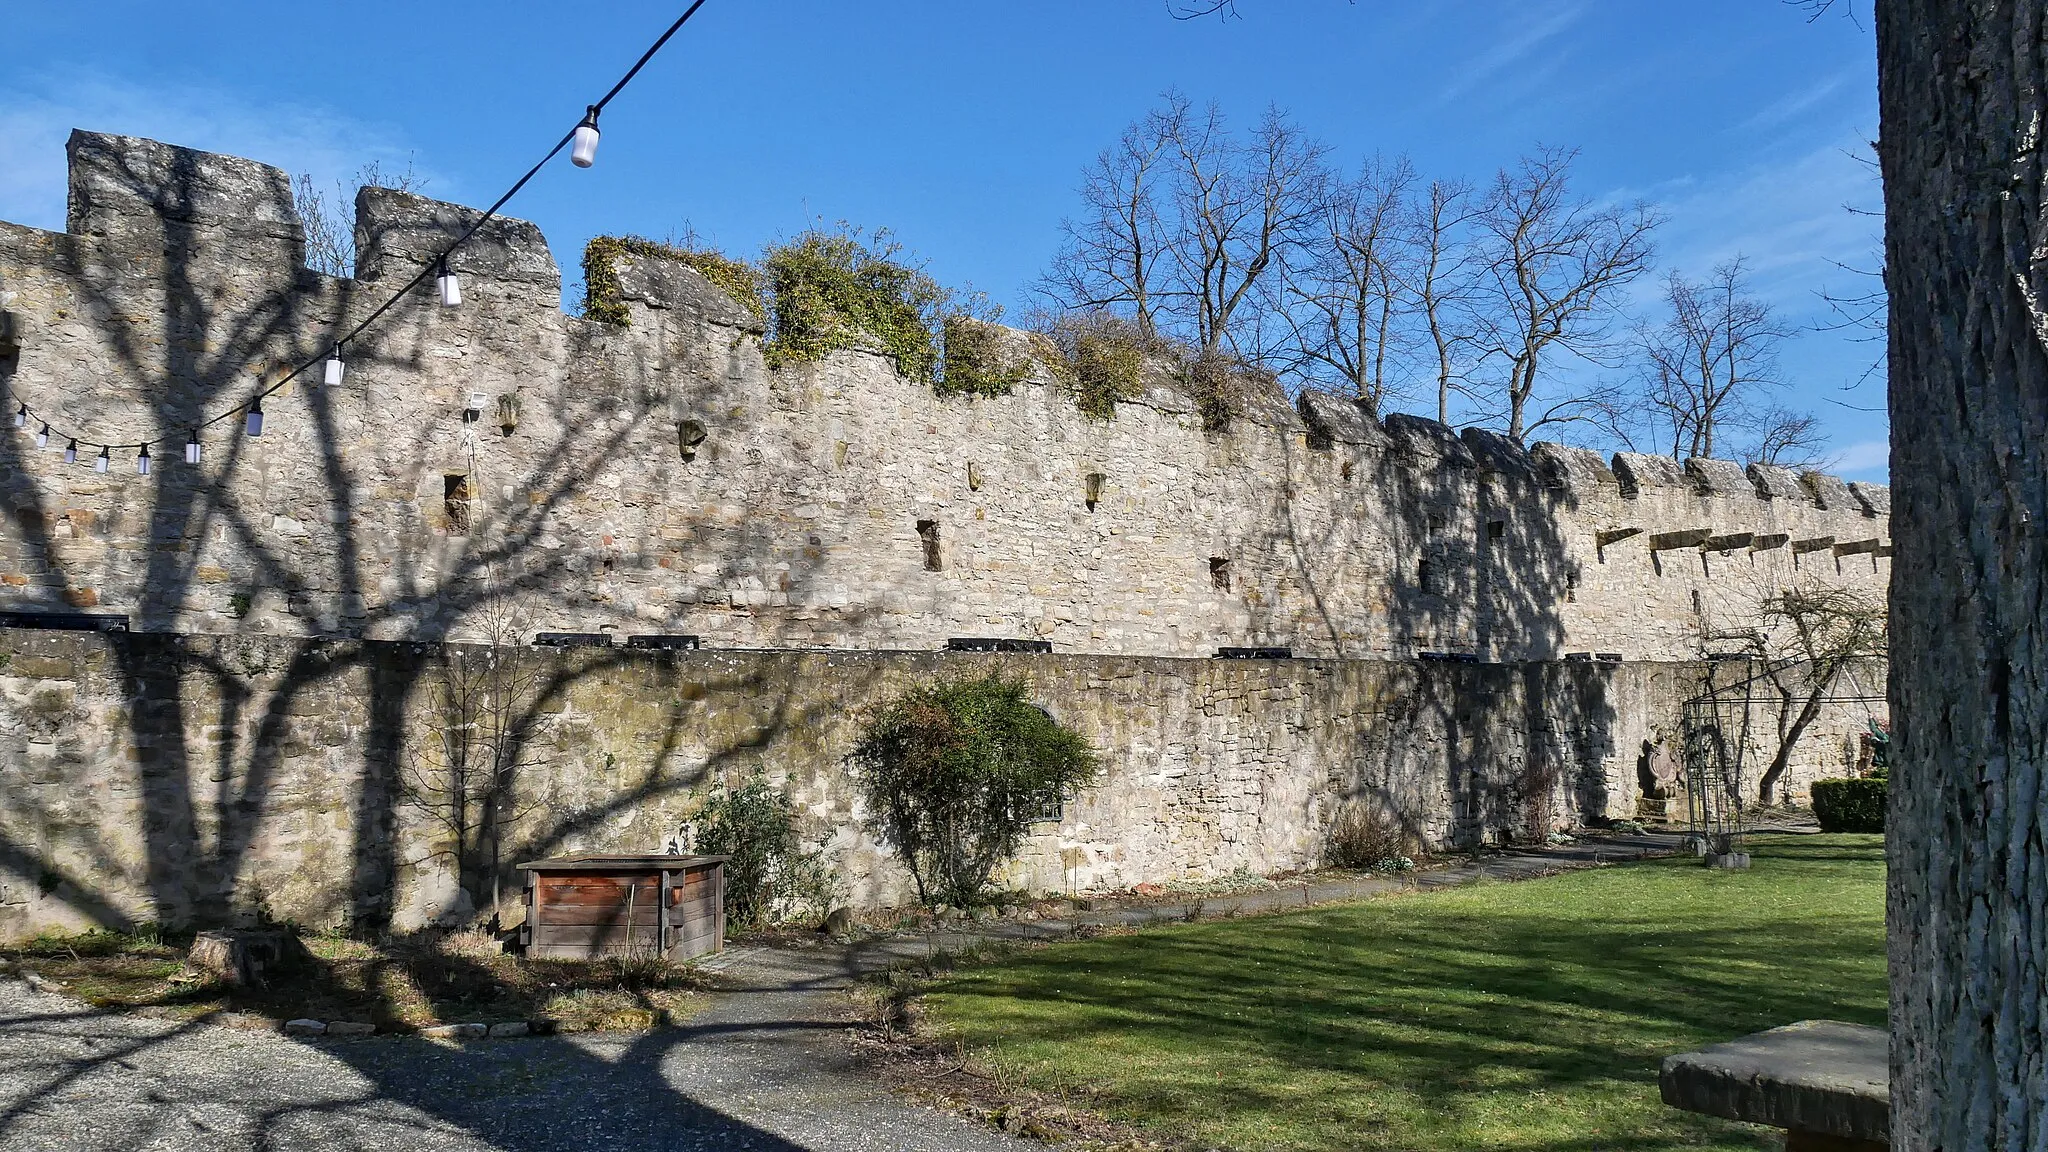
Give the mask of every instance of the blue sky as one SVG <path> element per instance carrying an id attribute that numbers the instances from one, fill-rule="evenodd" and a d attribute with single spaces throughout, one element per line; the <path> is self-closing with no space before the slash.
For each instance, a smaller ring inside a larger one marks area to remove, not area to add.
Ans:
<path id="1" fill-rule="evenodd" d="M 1173 22 L 1159 0 L 866 0 L 712 0 L 608 112 L 598 167 L 548 170 L 508 210 L 541 224 L 569 276 L 588 237 L 603 232 L 664 236 L 687 227 L 739 253 L 823 219 L 893 227 L 948 284 L 973 286 L 1014 307 L 1055 249 L 1083 165 L 1171 85 L 1247 119 L 1276 103 L 1345 158 L 1406 153 L 1422 173 L 1482 180 L 1536 143 L 1579 147 L 1581 189 L 1594 197 L 1654 200 L 1669 217 L 1659 236 L 1660 262 L 1698 275 L 1738 252 L 1749 257 L 1758 291 L 1796 325 L 1828 319 L 1819 291 L 1860 292 L 1864 282 L 1841 267 L 1874 265 L 1879 222 L 1846 210 L 1879 202 L 1865 142 L 1875 135 L 1874 50 L 1868 22 L 1830 17 L 1814 22 L 1779 0 L 1357 0 L 1240 0 L 1242 19 Z M 681 4 L 345 3 L 8 2 L 9 41 L 37 48 L 0 57 L 0 219 L 61 229 L 64 203 L 63 139 L 72 127 L 136 134 L 254 158 L 330 182 L 368 161 L 414 167 L 437 198 L 486 204 L 542 152 L 680 10 Z M 1878 383 L 1851 391 L 1877 350 L 1837 332 L 1803 331 L 1782 353 L 1793 404 L 1820 412 L 1845 475 L 1882 478 L 1886 432 Z"/>

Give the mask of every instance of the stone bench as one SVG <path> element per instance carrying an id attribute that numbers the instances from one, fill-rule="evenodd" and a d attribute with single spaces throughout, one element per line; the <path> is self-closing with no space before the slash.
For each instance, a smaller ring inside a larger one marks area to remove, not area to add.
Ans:
<path id="1" fill-rule="evenodd" d="M 1812 1019 L 1665 1059 L 1659 1072 L 1662 1101 L 1674 1108 L 1787 1129 L 1787 1152 L 1883 1152 L 1888 1146 L 1888 1042 L 1885 1030 L 1832 1021 Z"/>

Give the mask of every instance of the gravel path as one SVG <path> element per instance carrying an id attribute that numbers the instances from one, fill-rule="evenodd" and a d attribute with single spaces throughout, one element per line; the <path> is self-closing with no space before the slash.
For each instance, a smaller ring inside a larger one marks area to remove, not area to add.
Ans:
<path id="1" fill-rule="evenodd" d="M 317 1040 L 95 1013 L 70 1000 L 0 979 L 0 1149 L 195 1152 L 389 1150 L 537 1152 L 673 1150 L 1017 1152 L 1040 1147 L 895 1098 L 855 1067 L 844 1040 L 844 991 L 861 973 L 981 939 L 1056 938 L 1084 925 L 1109 926 L 1273 910 L 1412 887 L 1437 888 L 1486 876 L 1511 880 L 1670 850 L 1674 838 L 1646 837 L 1502 856 L 1409 878 L 1336 881 L 1229 896 L 1079 912 L 1069 921 L 998 922 L 958 932 L 804 949 L 734 948 L 709 964 L 733 990 L 682 1027 L 647 1033 L 448 1043 L 393 1037 Z"/>

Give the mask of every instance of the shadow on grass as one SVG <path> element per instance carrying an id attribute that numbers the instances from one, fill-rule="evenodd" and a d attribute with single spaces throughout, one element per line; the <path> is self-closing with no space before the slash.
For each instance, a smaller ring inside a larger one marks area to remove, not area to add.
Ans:
<path id="1" fill-rule="evenodd" d="M 1754 872 L 1729 876 L 1674 862 L 1584 872 L 1523 884 L 1498 884 L 1245 921 L 1190 926 L 1050 948 L 959 975 L 933 995 L 934 1013 L 961 1039 L 1042 1085 L 1083 1090 L 1109 1115 L 1220 1144 L 1296 1148 L 1619 1148 L 1773 1146 L 1755 1130 L 1663 1109 L 1653 1083 L 1662 1056 L 1795 1020 L 1818 1017 L 1884 1023 L 1882 845 L 1873 837 L 1757 841 Z"/>

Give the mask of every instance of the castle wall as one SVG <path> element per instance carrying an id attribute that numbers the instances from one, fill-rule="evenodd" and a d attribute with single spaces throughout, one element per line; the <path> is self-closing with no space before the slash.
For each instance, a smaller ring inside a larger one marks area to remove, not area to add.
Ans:
<path id="1" fill-rule="evenodd" d="M 625 328 L 563 315 L 556 264 L 532 224 L 495 221 L 457 258 L 466 300 L 451 310 L 419 286 L 347 353 L 348 379 L 335 389 L 299 381 L 264 402 L 265 434 L 250 438 L 235 419 L 206 428 L 198 469 L 178 456 L 188 430 L 326 346 L 473 218 L 473 211 L 374 188 L 358 199 L 358 278 L 339 280 L 308 272 L 287 180 L 274 168 L 130 138 L 76 133 L 71 142 L 71 212 L 63 235 L 0 223 L 0 292 L 20 323 L 20 350 L 0 356 L 0 388 L 61 432 L 40 451 L 30 429 L 0 438 L 0 608 L 123 611 L 140 630 L 253 635 L 507 640 L 508 618 L 532 629 L 700 634 L 710 646 L 930 650 L 954 635 L 1048 638 L 1059 652 L 1204 657 L 1223 645 L 1285 645 L 1304 655 L 1356 658 L 1452 651 L 1500 661 L 1608 651 L 1637 661 L 1696 658 L 1704 635 L 1753 625 L 1756 602 L 1794 577 L 1883 591 L 1890 568 L 1885 490 L 1721 462 L 1599 457 L 1400 417 L 1377 422 L 1341 398 L 1257 396 L 1225 432 L 1204 432 L 1192 405 L 1165 381 L 1103 422 L 1082 415 L 1042 366 L 1009 397 L 939 399 L 874 353 L 840 352 L 813 366 L 768 370 L 756 320 L 691 270 L 668 260 L 622 258 Z M 137 476 L 129 449 L 103 474 L 61 461 L 62 431 L 81 426 L 123 443 L 162 435 L 152 476 Z"/>
<path id="2" fill-rule="evenodd" d="M 1705 669 L 1698 664 L 1562 662 L 1495 664 L 1357 660 L 1236 661 L 1069 655 L 1006 657 L 930 653 L 614 652 L 238 636 L 54 633 L 0 628 L 0 938 L 92 926 L 220 924 L 258 915 L 372 931 L 462 920 L 517 901 L 513 862 L 572 851 L 662 851 L 716 783 L 763 773 L 795 798 L 809 842 L 821 844 L 849 902 L 864 907 L 907 901 L 908 877 L 866 827 L 866 812 L 844 765 L 864 709 L 932 677 L 996 670 L 1025 679 L 1031 698 L 1084 736 L 1102 757 L 1102 774 L 1032 835 L 1005 882 L 1044 893 L 1317 866 L 1334 815 L 1346 804 L 1370 804 L 1434 847 L 1538 839 L 1550 829 L 1635 813 L 1645 742 L 1668 742 Z M 1800 745 L 1788 786 L 1797 798 L 1815 776 L 1842 774 L 1871 706 L 1832 706 Z M 456 780 L 451 734 L 503 731 L 503 787 Z M 486 797 L 500 815 L 501 835 L 460 837 L 452 796 L 470 796 L 473 830 Z M 1754 713 L 1758 733 L 1772 731 L 1776 714 L 1766 705 Z"/>

